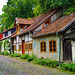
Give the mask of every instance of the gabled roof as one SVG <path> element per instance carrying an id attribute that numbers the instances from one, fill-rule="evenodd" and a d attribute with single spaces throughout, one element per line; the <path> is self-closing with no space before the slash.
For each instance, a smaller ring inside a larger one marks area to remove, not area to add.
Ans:
<path id="1" fill-rule="evenodd" d="M 16 20 L 18 24 L 27 25 L 29 25 L 33 23 L 36 19 L 36 17 L 34 17 L 30 19 L 22 18 L 15 18 L 15 24 L 13 25 L 16 25 Z"/>
<path id="2" fill-rule="evenodd" d="M 16 32 L 16 31 L 9 36 L 7 36 L 1 39 L 0 40 L 2 40 L 12 37 Z"/>
<path id="3" fill-rule="evenodd" d="M 50 24 L 43 29 L 45 30 L 40 30 L 40 31 L 33 35 L 33 37 L 37 37 L 42 36 L 53 33 L 61 31 L 64 31 L 66 27 L 67 27 L 74 22 L 75 22 L 75 12 L 74 14 L 63 16 L 62 16 Z"/>
<path id="4" fill-rule="evenodd" d="M 28 28 L 24 30 L 20 33 L 17 35 L 21 35 L 29 31 L 32 31 L 33 30 L 40 25 L 51 16 L 61 8 L 57 8 L 52 10 L 51 10 L 35 18 L 35 20 Z"/>

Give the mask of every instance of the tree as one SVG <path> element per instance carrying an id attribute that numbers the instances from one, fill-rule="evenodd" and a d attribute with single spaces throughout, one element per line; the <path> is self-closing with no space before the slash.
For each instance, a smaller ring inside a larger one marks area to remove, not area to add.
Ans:
<path id="1" fill-rule="evenodd" d="M 62 7 L 64 9 L 63 14 L 72 14 L 70 13 L 75 12 L 75 0 L 40 0 L 36 1 L 38 2 L 35 8 L 34 9 L 34 14 L 38 16 L 38 14 L 41 14 L 46 12 L 50 10 L 58 7 Z M 38 10 L 39 9 L 41 10 Z"/>
<path id="2" fill-rule="evenodd" d="M 1 23 L 4 27 L 5 28 L 10 29 L 8 28 L 13 27 L 14 22 L 15 18 L 15 17 L 24 18 L 32 18 L 34 16 L 33 9 L 36 3 L 35 4 L 35 0 L 8 0 L 7 5 L 4 5 L 2 10 L 4 13 L 2 15 Z"/>

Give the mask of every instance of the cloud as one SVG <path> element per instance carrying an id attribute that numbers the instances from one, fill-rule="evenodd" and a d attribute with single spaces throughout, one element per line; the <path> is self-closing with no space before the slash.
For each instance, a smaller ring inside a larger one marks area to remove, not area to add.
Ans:
<path id="1" fill-rule="evenodd" d="M 2 11 L 3 5 L 6 5 L 7 4 L 7 0 L 0 0 L 0 16 L 3 12 Z"/>

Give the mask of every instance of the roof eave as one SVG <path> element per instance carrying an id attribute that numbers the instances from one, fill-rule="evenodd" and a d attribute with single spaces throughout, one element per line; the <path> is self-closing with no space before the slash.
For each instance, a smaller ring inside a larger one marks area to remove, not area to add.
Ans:
<path id="1" fill-rule="evenodd" d="M 32 36 L 32 38 L 34 38 L 44 36 L 56 33 L 64 32 L 63 31 L 67 29 L 65 28 L 68 28 L 71 24 L 75 22 L 75 18 L 70 22 L 63 28 L 59 31 L 51 33 L 39 35 L 37 36 Z"/>

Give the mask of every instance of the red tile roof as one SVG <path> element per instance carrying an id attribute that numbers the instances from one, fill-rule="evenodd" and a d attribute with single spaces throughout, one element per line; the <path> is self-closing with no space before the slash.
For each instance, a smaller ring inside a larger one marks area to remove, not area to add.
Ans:
<path id="1" fill-rule="evenodd" d="M 40 31 L 33 35 L 33 37 L 36 37 L 47 34 L 57 32 L 61 30 L 69 23 L 74 19 L 75 19 L 75 13 L 71 15 L 62 16 L 50 24 L 43 29 L 45 30 L 40 30 Z"/>
<path id="2" fill-rule="evenodd" d="M 30 19 L 22 18 L 16 18 L 19 24 L 25 24 L 29 25 L 33 23 L 35 21 L 35 17 L 34 17 Z"/>
<path id="3" fill-rule="evenodd" d="M 20 33 L 17 35 L 21 35 L 28 31 L 30 31 L 34 29 L 41 24 L 52 15 L 61 8 L 56 8 L 56 9 L 48 11 L 48 12 L 41 15 L 35 18 L 35 20 L 28 28 L 24 30 Z"/>

